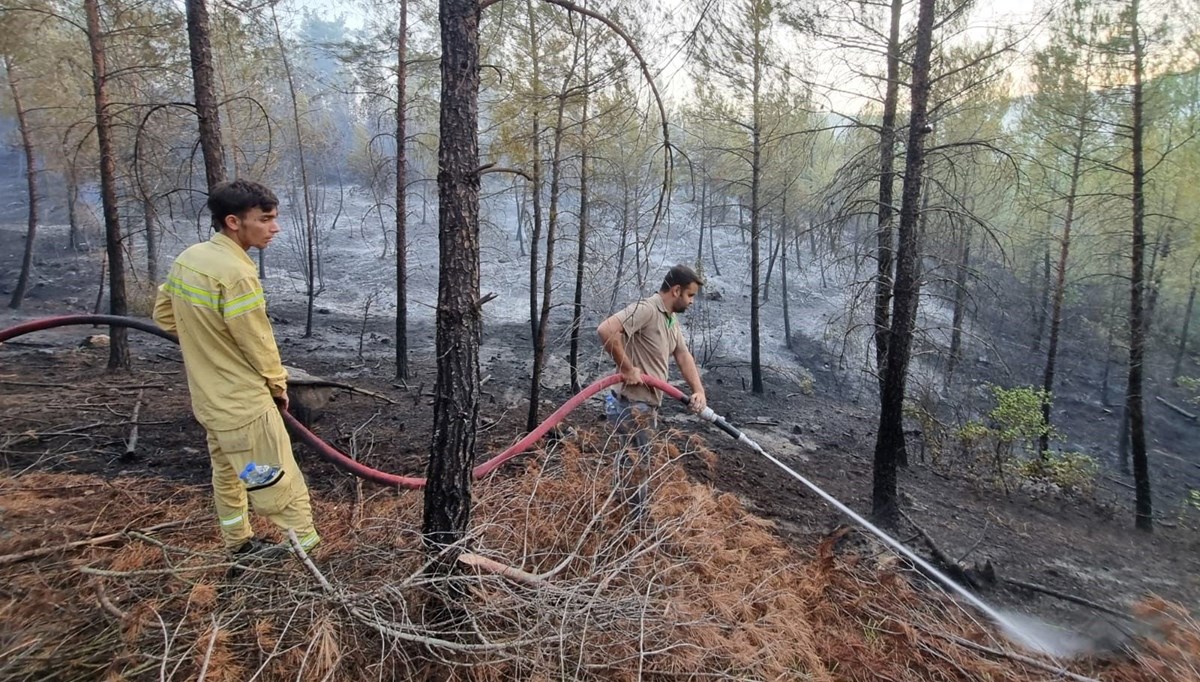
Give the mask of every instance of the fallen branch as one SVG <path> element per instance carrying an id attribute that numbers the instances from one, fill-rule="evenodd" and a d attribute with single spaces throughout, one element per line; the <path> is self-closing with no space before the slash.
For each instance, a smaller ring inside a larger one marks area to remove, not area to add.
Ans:
<path id="1" fill-rule="evenodd" d="M 1059 591 L 1040 585 L 1006 577 L 1000 577 L 1001 581 L 1026 590 L 1040 593 L 1080 605 L 1111 615 L 1132 620 L 1132 616 L 1128 614 L 1081 597 Z"/>
<path id="2" fill-rule="evenodd" d="M 36 388 L 57 388 L 76 389 L 79 387 L 71 384 L 51 383 L 15 381 L 6 379 L 0 379 L 0 384 L 23 387 Z"/>
<path id="3" fill-rule="evenodd" d="M 1126 488 L 1130 490 L 1136 490 L 1135 486 L 1111 477 L 1107 475 L 1101 474 L 1101 477 L 1113 483 L 1117 484 Z"/>
<path id="4" fill-rule="evenodd" d="M 76 541 L 0 556 L 0 565 L 7 565 L 83 546 L 93 546 L 115 541 L 126 536 L 130 530 L 126 529 L 121 531 Z M 189 523 L 191 519 L 171 521 L 140 529 L 141 533 L 150 533 L 161 530 L 178 527 Z"/>
<path id="5" fill-rule="evenodd" d="M 136 456 L 136 451 L 138 440 L 138 421 L 143 399 L 144 389 L 139 389 L 135 404 L 130 419 L 131 426 L 129 438 L 127 438 L 124 456 L 125 459 L 134 459 Z"/>
<path id="6" fill-rule="evenodd" d="M 342 389 L 354 393 L 365 395 L 395 405 L 397 401 L 383 394 L 356 386 L 339 382 L 323 379 L 314 379 L 310 380 L 300 381 L 293 382 L 298 386 L 325 387 Z"/>
<path id="7" fill-rule="evenodd" d="M 905 512 L 901 511 L 901 515 L 914 529 L 928 547 L 935 562 L 945 571 L 953 577 L 974 589 L 978 589 L 978 586 L 962 567 L 939 548 L 928 533 L 911 519 Z"/>
<path id="8" fill-rule="evenodd" d="M 548 583 L 538 576 L 480 555 L 472 553 L 462 553 L 456 559 L 461 563 L 471 567 L 507 578 L 514 581 L 537 587 L 544 586 Z"/>
<path id="9" fill-rule="evenodd" d="M 95 587 L 98 601 L 102 608 L 109 613 L 119 621 L 125 621 L 127 614 L 114 604 L 107 595 L 101 580 L 97 579 L 95 582 Z"/>
<path id="10" fill-rule="evenodd" d="M 1195 422 L 1198 418 L 1198 415 L 1188 411 L 1183 408 L 1172 403 L 1160 396 L 1156 396 L 1155 400 L 1180 415 Z"/>
<path id="11" fill-rule="evenodd" d="M 5 447 L 11 447 L 31 441 L 37 441 L 43 438 L 58 437 L 62 436 L 75 435 L 88 430 L 109 425 L 104 422 L 96 422 L 66 429 L 60 431 L 46 432 L 32 432 L 23 434 L 11 442 L 4 443 Z"/>
<path id="12" fill-rule="evenodd" d="M 400 624 L 384 621 L 354 605 L 340 595 L 319 570 L 300 544 L 298 537 L 293 529 L 288 529 L 287 534 L 293 551 L 331 598 L 342 606 L 365 625 L 383 635 L 436 648 L 442 648 L 452 651 L 471 653 L 482 653 L 520 647 L 538 643 L 539 639 L 521 640 L 499 643 L 476 644 L 462 643 L 425 635 L 407 629 Z"/>

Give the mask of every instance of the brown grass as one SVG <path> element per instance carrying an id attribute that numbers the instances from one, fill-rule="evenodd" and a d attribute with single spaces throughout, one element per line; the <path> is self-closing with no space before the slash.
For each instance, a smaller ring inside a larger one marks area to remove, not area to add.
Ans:
<path id="1" fill-rule="evenodd" d="M 367 499 L 355 525 L 350 501 L 316 499 L 316 515 L 325 540 L 314 560 L 334 589 L 326 592 L 298 561 L 229 577 L 205 492 L 150 478 L 102 479 L 74 474 L 27 473 L 0 478 L 0 554 L 116 531 L 134 518 L 141 527 L 173 518 L 195 518 L 195 524 L 155 536 L 159 544 L 132 537 L 104 546 L 80 548 L 0 568 L 0 679 L 153 679 L 286 680 L 454 679 L 459 680 L 652 679 L 994 681 L 1046 680 L 1048 672 L 1009 659 L 976 653 L 942 637 L 948 634 L 1006 651 L 1008 646 L 949 599 L 932 592 L 854 530 L 840 528 L 804 557 L 780 541 L 771 523 L 748 514 L 736 498 L 690 480 L 677 462 L 684 457 L 714 458 L 699 442 L 674 436 L 687 450 L 661 445 L 651 476 L 652 502 L 648 520 L 639 525 L 611 495 L 611 441 L 585 433 L 476 486 L 470 550 L 542 577 L 548 586 L 536 590 L 489 574 L 463 573 L 450 579 L 428 576 L 419 540 L 421 493 L 379 491 Z M 1073 661 L 1071 671 L 1105 680 L 1195 680 L 1200 659 L 1200 628 L 1188 613 L 1163 601 L 1149 601 L 1140 615 L 1156 622 L 1162 635 L 1117 661 Z M 453 627 L 426 623 L 430 596 L 451 588 L 466 594 Z M 100 607 L 98 585 L 124 617 Z M 83 568 L 113 571 L 105 575 L 84 574 Z"/>

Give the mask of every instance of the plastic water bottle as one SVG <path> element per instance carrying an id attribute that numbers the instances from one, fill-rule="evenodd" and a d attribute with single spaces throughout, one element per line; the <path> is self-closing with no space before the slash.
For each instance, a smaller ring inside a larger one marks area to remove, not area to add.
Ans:
<path id="1" fill-rule="evenodd" d="M 619 407 L 615 395 L 610 392 L 605 394 L 605 414 L 608 420 L 615 420 L 619 415 Z"/>
<path id="2" fill-rule="evenodd" d="M 266 484 L 276 479 L 280 471 L 279 467 L 264 464 L 260 466 L 251 461 L 241 473 L 239 477 L 247 487 L 252 487 Z"/>

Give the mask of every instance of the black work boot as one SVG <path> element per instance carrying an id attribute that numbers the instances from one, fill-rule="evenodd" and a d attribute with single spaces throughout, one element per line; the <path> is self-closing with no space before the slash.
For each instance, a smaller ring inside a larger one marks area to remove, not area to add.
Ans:
<path id="1" fill-rule="evenodd" d="M 233 550 L 233 566 L 229 568 L 229 578 L 235 578 L 242 573 L 242 569 L 253 566 L 264 566 L 264 564 L 280 563 L 293 554 L 289 545 L 269 543 L 262 539 L 256 538 L 251 538 L 242 543 L 240 548 Z"/>

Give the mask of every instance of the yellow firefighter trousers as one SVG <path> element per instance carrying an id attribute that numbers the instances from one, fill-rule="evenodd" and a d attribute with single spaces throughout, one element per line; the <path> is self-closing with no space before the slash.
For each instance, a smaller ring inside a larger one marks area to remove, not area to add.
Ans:
<path id="1" fill-rule="evenodd" d="M 261 416 L 241 428 L 227 431 L 209 431 L 206 437 L 212 464 L 212 479 L 216 509 L 225 546 L 232 551 L 253 537 L 248 511 L 248 498 L 256 513 L 265 516 L 282 530 L 294 530 L 306 550 L 316 545 L 320 539 L 314 527 L 308 490 L 303 475 L 294 458 L 289 437 L 281 416 L 276 409 L 269 409 Z M 280 467 L 283 473 L 274 484 L 249 491 L 239 476 L 250 461 Z"/>

